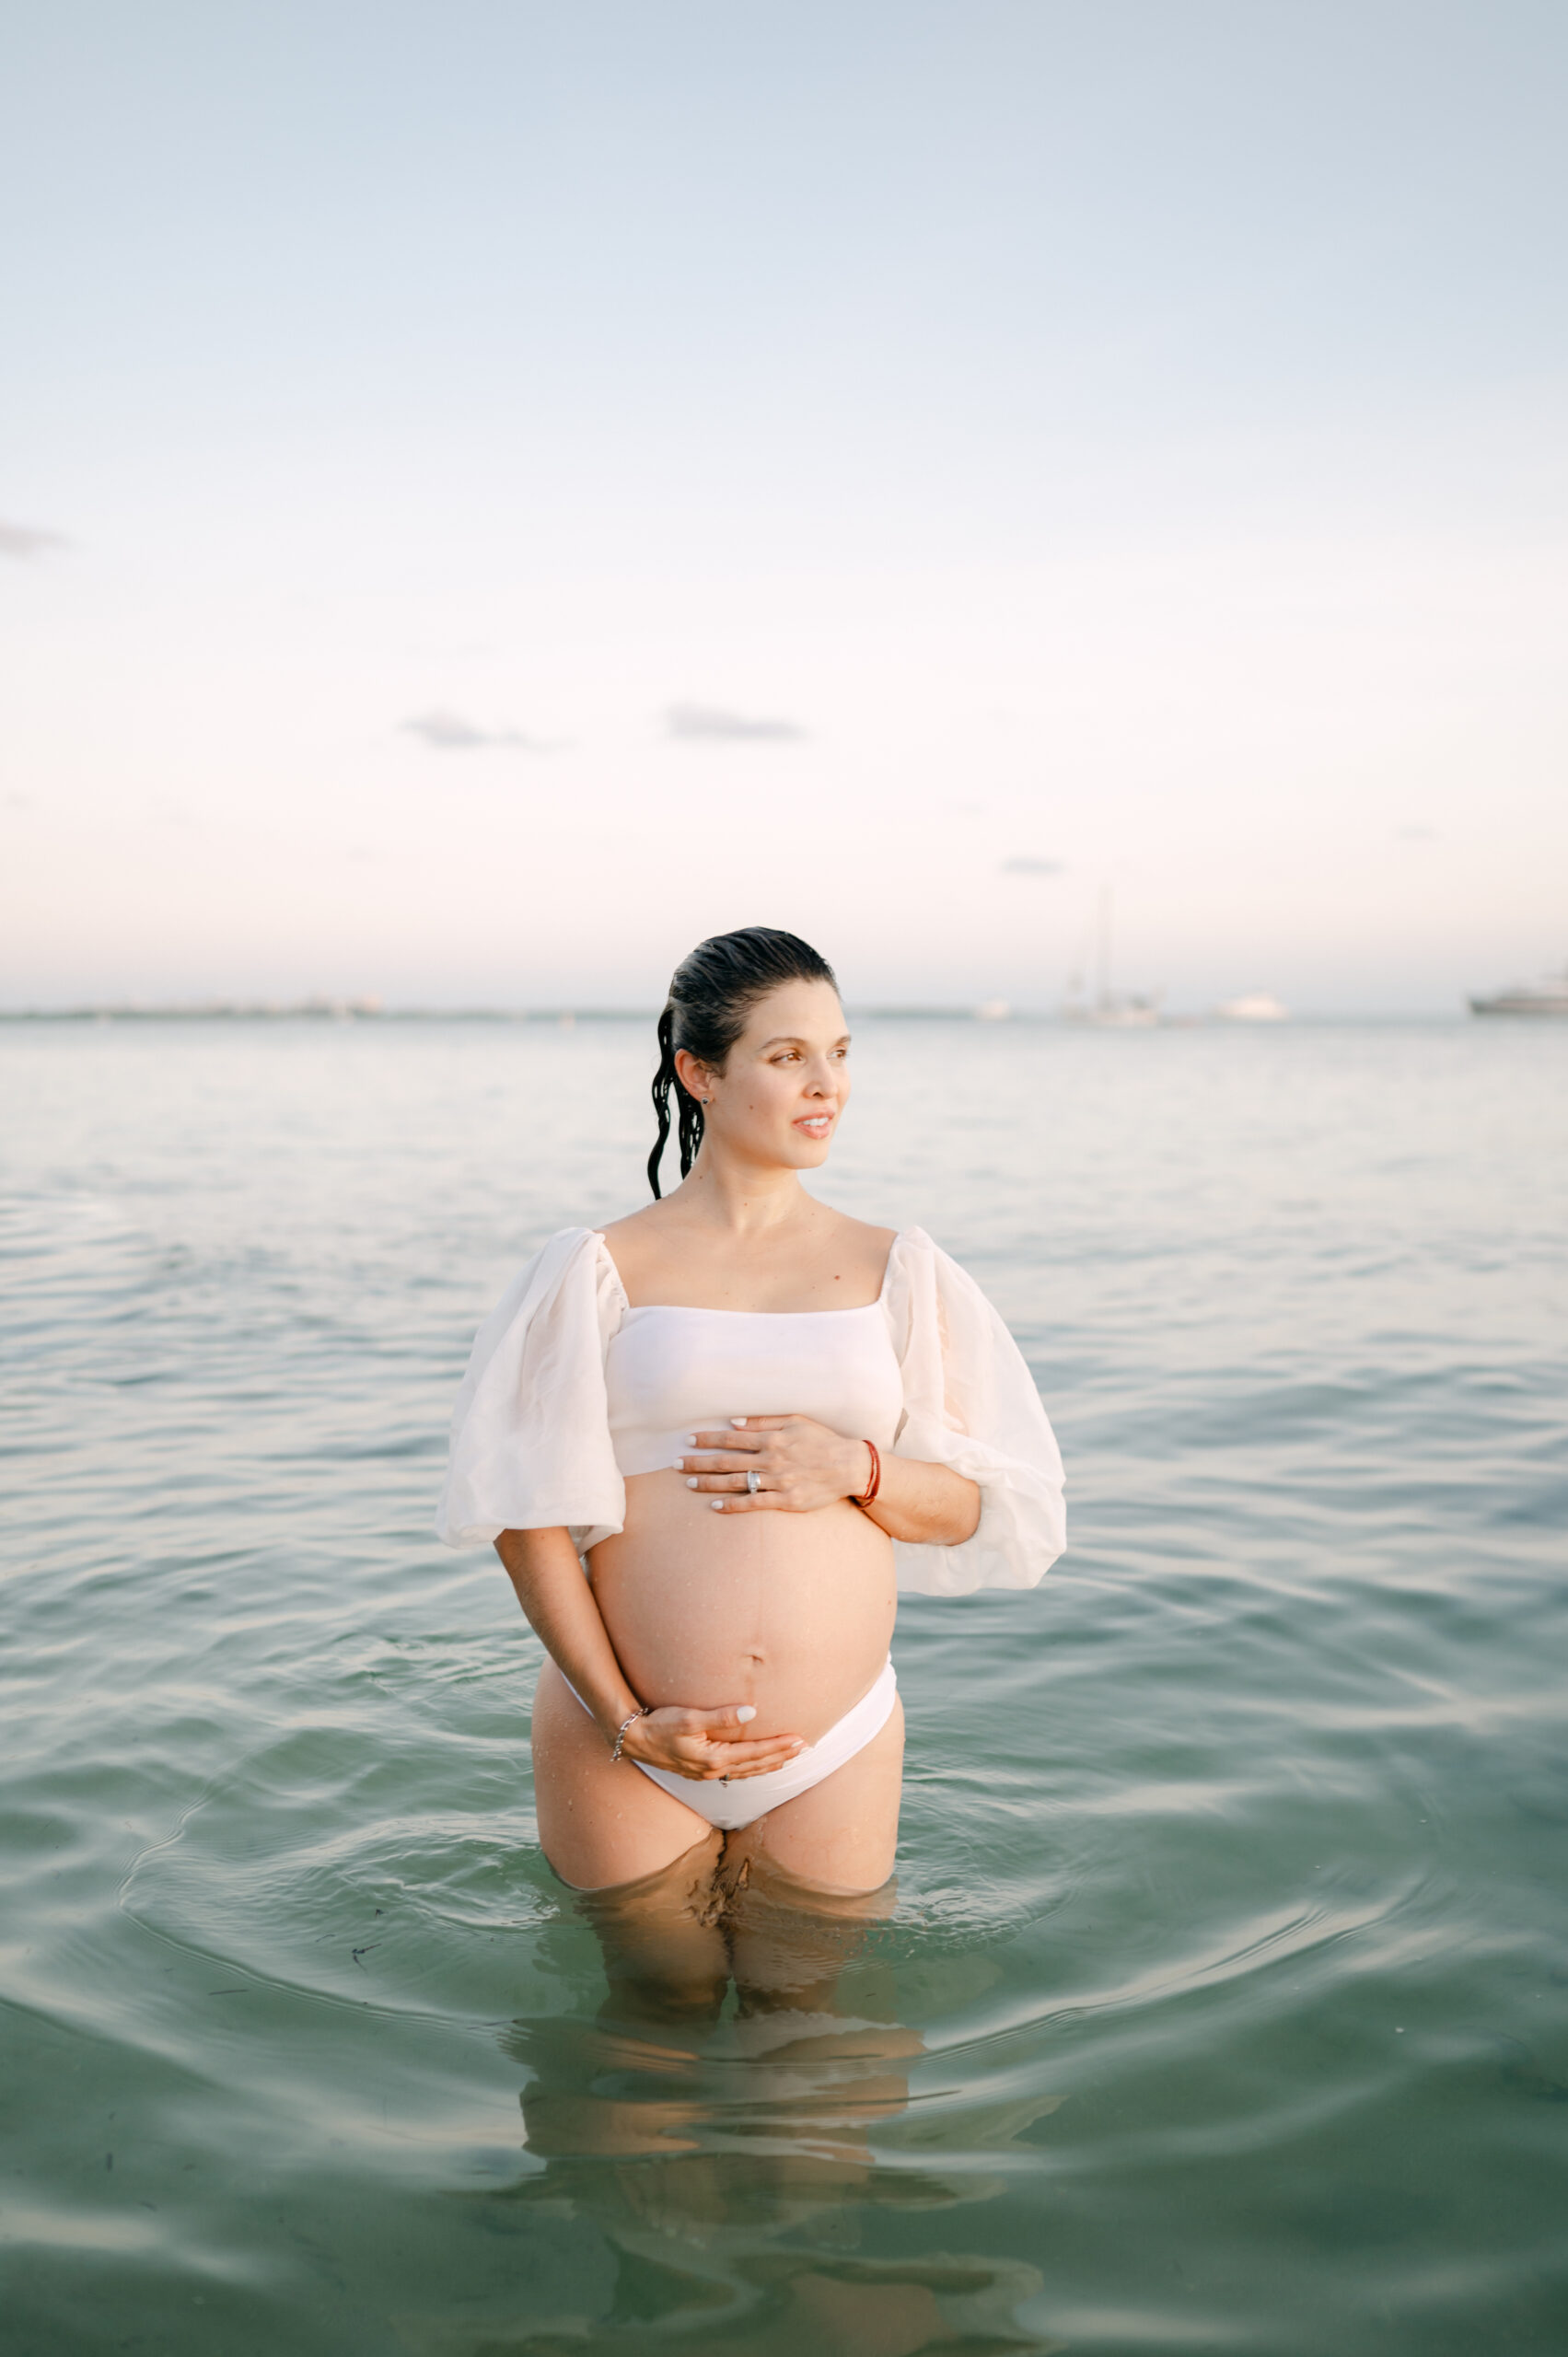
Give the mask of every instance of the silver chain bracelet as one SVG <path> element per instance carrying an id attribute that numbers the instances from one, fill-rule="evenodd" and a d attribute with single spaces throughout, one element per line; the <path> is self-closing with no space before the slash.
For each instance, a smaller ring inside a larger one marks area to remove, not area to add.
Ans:
<path id="1" fill-rule="evenodd" d="M 621 1724 L 616 1734 L 611 1753 L 611 1764 L 621 1761 L 622 1747 L 625 1736 L 632 1725 L 640 1718 L 648 1714 L 647 1706 L 639 1706 Z"/>

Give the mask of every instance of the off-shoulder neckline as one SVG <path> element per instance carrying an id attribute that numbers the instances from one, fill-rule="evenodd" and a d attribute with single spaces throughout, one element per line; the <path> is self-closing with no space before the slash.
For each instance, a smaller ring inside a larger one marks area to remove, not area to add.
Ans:
<path id="1" fill-rule="evenodd" d="M 771 1320 L 855 1316 L 883 1309 L 883 1297 L 880 1294 L 870 1303 L 830 1309 L 772 1312 L 690 1305 L 658 1304 L 633 1305 L 624 1301 L 624 1315 L 666 1314 L 697 1317 L 720 1317 L 731 1318 L 766 1318 Z"/>
<path id="2" fill-rule="evenodd" d="M 632 1305 L 621 1274 L 602 1230 L 588 1230 L 611 1271 L 627 1316 L 653 1309 L 687 1315 L 734 1318 L 793 1318 L 853 1316 L 884 1308 L 894 1259 L 901 1243 L 912 1231 L 901 1229 L 896 1231 L 886 1258 L 877 1295 L 868 1303 L 821 1310 L 772 1311 L 714 1308 L 697 1305 L 651 1304 Z"/>

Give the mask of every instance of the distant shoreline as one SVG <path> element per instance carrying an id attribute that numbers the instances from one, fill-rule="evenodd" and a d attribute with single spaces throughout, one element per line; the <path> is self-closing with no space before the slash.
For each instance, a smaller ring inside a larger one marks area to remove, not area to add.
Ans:
<path id="1" fill-rule="evenodd" d="M 91 1004 L 59 1007 L 0 1008 L 0 1024 L 60 1026 L 165 1024 L 440 1024 L 539 1025 L 570 1028 L 577 1024 L 653 1024 L 656 1007 L 559 1007 L 528 1008 L 385 1006 L 366 1001 L 314 999 L 292 1004 Z M 1384 1023 L 1469 1025 L 1463 1008 L 1392 1011 L 1302 1012 L 1282 1021 L 1264 1023 L 1229 1017 L 1214 1011 L 1173 1012 L 1145 1028 L 1160 1030 L 1211 1029 L 1251 1033 L 1321 1026 Z M 1075 1032 L 1101 1028 L 1052 1010 L 1011 1009 L 1005 1016 L 969 1004 L 851 1007 L 855 1020 L 952 1022 L 1002 1031 L 1013 1027 L 1049 1028 Z"/>

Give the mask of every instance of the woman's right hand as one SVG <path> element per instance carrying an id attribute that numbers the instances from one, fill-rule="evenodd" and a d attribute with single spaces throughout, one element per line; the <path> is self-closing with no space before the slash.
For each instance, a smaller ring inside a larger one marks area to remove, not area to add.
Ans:
<path id="1" fill-rule="evenodd" d="M 626 1730 L 621 1747 L 622 1757 L 695 1781 L 744 1780 L 781 1768 L 807 1747 L 803 1738 L 791 1733 L 751 1737 L 745 1732 L 755 1713 L 750 1705 L 704 1710 L 664 1705 L 635 1720 Z"/>

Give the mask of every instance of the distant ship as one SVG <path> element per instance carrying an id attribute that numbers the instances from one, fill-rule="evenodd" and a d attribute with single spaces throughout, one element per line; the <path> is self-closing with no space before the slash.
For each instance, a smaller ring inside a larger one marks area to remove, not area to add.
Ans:
<path id="1" fill-rule="evenodd" d="M 1220 1019 L 1236 1022 L 1279 1022 L 1288 1020 L 1288 1009 L 1278 998 L 1264 991 L 1253 991 L 1220 1004 L 1215 1011 Z"/>
<path id="2" fill-rule="evenodd" d="M 1159 999 L 1151 996 L 1101 993 L 1093 1003 L 1086 1004 L 1078 1000 L 1069 999 L 1063 1009 L 1064 1019 L 1102 1028 L 1145 1028 L 1158 1025 L 1161 1019 Z"/>
<path id="3" fill-rule="evenodd" d="M 1468 1003 L 1472 1013 L 1478 1016 L 1501 1016 L 1568 1018 L 1568 968 L 1560 975 L 1547 977 L 1538 982 L 1516 985 L 1486 997 L 1470 997 Z"/>
<path id="4" fill-rule="evenodd" d="M 1064 1020 L 1104 1028 L 1143 1028 L 1159 1025 L 1161 993 L 1122 993 L 1111 988 L 1111 946 L 1113 907 L 1111 888 L 1108 883 L 1100 890 L 1098 926 L 1098 986 L 1093 1000 L 1085 999 L 1081 974 L 1071 975 L 1063 1012 Z"/>

